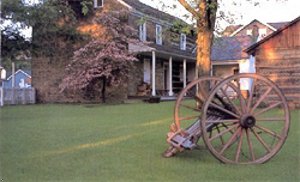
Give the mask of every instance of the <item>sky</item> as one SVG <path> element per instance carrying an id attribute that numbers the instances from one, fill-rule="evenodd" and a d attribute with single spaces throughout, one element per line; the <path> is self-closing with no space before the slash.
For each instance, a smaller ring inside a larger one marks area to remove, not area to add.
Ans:
<path id="1" fill-rule="evenodd" d="M 229 0 L 222 0 L 220 9 L 224 10 L 228 15 L 228 10 L 232 14 L 234 14 L 233 21 L 234 19 L 234 24 L 240 24 L 244 25 L 250 22 L 255 19 L 266 23 L 277 22 L 283 22 L 290 21 L 300 16 L 300 0 L 285 0 L 287 1 L 281 0 L 259 0 L 260 4 L 256 6 L 244 0 L 235 0 L 237 5 L 233 5 L 233 1 Z M 185 9 L 175 0 L 163 0 L 164 2 L 173 3 L 177 3 L 177 8 L 166 11 L 175 16 L 181 16 L 186 13 Z M 159 0 L 139 0 L 142 2 L 156 8 L 160 9 L 162 5 L 158 4 Z M 229 25 L 228 23 L 222 22 L 223 26 Z"/>
<path id="2" fill-rule="evenodd" d="M 277 22 L 283 22 L 290 21 L 294 19 L 300 15 L 300 0 L 259 0 L 260 4 L 256 6 L 244 0 L 235 0 L 237 5 L 234 5 L 232 0 L 222 0 L 220 9 L 224 10 L 228 14 L 233 14 L 231 20 L 235 21 L 230 23 L 222 20 L 219 21 L 220 28 L 221 30 L 230 24 L 234 24 L 238 25 L 239 24 L 244 25 L 250 23 L 252 20 L 257 19 L 262 22 L 266 23 Z M 175 0 L 162 0 L 160 1 L 167 2 L 171 7 L 174 2 L 177 8 L 165 9 L 165 11 L 174 16 L 184 19 L 182 16 L 189 13 Z M 162 10 L 162 5 L 158 2 L 161 0 L 139 0 L 142 2 L 153 7 Z M 31 35 L 31 27 L 23 31 L 24 37 L 28 37 L 28 35 Z M 39 0 L 26 0 L 32 3 Z"/>

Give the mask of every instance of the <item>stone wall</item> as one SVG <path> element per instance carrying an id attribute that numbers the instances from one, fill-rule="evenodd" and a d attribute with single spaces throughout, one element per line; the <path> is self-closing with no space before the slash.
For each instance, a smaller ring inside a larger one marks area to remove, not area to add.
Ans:
<path id="1" fill-rule="evenodd" d="M 59 89 L 59 85 L 61 82 L 64 74 L 65 68 L 69 61 L 67 57 L 62 57 L 58 55 L 54 58 L 44 57 L 34 57 L 32 61 L 32 86 L 37 89 L 36 90 L 37 97 L 37 102 L 42 103 L 64 102 L 68 102 L 68 100 L 63 93 L 61 93 Z"/>
<path id="2" fill-rule="evenodd" d="M 136 62 L 135 63 L 133 69 L 130 71 L 128 81 L 128 94 L 129 96 L 133 96 L 137 95 L 137 88 L 139 84 L 143 81 L 143 62 L 144 61 L 140 60 Z"/>
<path id="3" fill-rule="evenodd" d="M 163 61 L 165 60 L 158 59 L 156 62 L 156 73 L 155 73 L 156 75 L 155 76 L 156 90 L 162 90 L 166 89 L 164 87 L 164 70 Z"/>

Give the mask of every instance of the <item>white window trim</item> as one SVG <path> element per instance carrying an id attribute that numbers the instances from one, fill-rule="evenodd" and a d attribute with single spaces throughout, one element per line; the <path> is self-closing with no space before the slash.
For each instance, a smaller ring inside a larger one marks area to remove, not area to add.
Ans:
<path id="1" fill-rule="evenodd" d="M 147 30 L 146 27 L 146 22 L 140 25 L 139 26 L 139 37 L 141 41 L 146 41 Z"/>
<path id="2" fill-rule="evenodd" d="M 103 7 L 104 1 L 105 0 L 102 0 L 102 5 L 100 5 L 99 7 L 98 2 L 97 0 L 94 0 L 94 8 L 99 8 Z"/>
<path id="3" fill-rule="evenodd" d="M 180 49 L 182 50 L 186 50 L 186 34 L 182 33 L 180 35 Z"/>
<path id="4" fill-rule="evenodd" d="M 161 45 L 162 45 L 162 26 L 157 24 L 156 25 L 156 44 Z"/>

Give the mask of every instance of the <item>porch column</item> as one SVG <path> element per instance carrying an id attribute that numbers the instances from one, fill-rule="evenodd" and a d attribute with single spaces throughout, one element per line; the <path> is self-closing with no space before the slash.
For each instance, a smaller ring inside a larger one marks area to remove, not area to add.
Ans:
<path id="1" fill-rule="evenodd" d="M 186 77 L 187 79 L 187 74 L 186 63 L 186 59 L 184 59 L 183 62 L 183 88 L 185 88 L 187 84 Z"/>
<path id="2" fill-rule="evenodd" d="M 156 91 L 155 84 L 156 86 L 155 81 L 155 74 L 156 66 L 155 68 L 156 62 L 156 56 L 155 51 L 152 51 L 152 96 L 156 96 Z"/>
<path id="3" fill-rule="evenodd" d="M 168 92 L 169 96 L 173 96 L 174 92 L 173 94 L 173 88 L 172 73 L 172 57 L 170 57 L 169 60 L 169 94 Z"/>

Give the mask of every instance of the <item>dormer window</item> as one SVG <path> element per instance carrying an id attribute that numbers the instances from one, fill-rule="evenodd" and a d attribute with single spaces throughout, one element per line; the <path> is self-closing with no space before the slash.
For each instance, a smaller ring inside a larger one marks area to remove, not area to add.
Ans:
<path id="1" fill-rule="evenodd" d="M 94 0 L 94 8 L 104 7 L 103 6 L 103 1 L 105 0 Z"/>
<path id="2" fill-rule="evenodd" d="M 156 25 L 156 44 L 161 45 L 162 45 L 162 26 L 160 25 Z"/>
<path id="3" fill-rule="evenodd" d="M 144 24 L 139 25 L 139 37 L 141 41 L 146 41 L 147 30 L 146 29 L 146 23 L 142 23 Z"/>
<path id="4" fill-rule="evenodd" d="M 180 36 L 180 49 L 182 50 L 186 50 L 186 35 L 182 33 Z"/>

